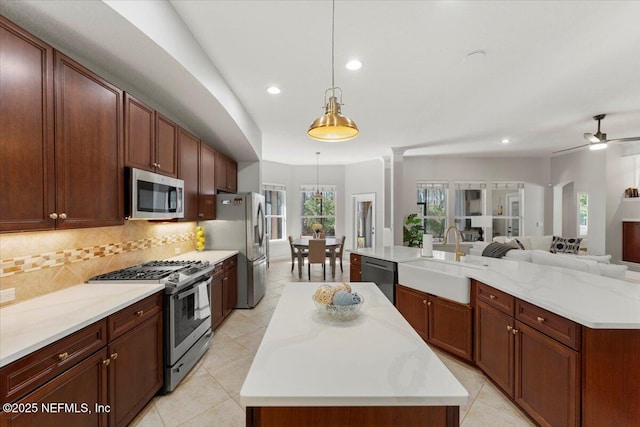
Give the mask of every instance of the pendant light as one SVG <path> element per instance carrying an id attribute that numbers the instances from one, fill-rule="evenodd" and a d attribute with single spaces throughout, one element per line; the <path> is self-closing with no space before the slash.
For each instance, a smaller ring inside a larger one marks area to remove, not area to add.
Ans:
<path id="1" fill-rule="evenodd" d="M 316 174 L 316 190 L 313 196 L 311 197 L 315 200 L 322 200 L 323 196 L 321 190 L 320 192 L 319 179 L 319 160 L 320 152 L 316 152 L 317 159 Z"/>
<path id="2" fill-rule="evenodd" d="M 321 141 L 346 141 L 355 138 L 359 133 L 357 125 L 349 118 L 341 114 L 342 96 L 342 92 L 341 88 L 335 86 L 334 80 L 335 68 L 334 62 L 335 50 L 334 46 L 335 8 L 335 0 L 332 0 L 332 31 L 331 35 L 332 61 L 332 87 L 325 91 L 325 114 L 313 121 L 307 132 L 311 138 Z"/>

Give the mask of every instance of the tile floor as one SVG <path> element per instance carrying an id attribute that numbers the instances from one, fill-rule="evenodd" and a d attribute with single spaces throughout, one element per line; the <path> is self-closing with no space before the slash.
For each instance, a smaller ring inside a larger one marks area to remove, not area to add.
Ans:
<path id="1" fill-rule="evenodd" d="M 244 409 L 240 402 L 239 393 L 245 377 L 278 301 L 283 287 L 290 281 L 307 281 L 306 268 L 302 279 L 297 278 L 297 267 L 292 274 L 290 261 L 273 261 L 267 271 L 266 295 L 254 310 L 235 310 L 215 332 L 212 346 L 181 384 L 171 394 L 155 397 L 130 425 L 139 427 L 176 426 L 196 426 L 229 427 L 246 425 Z M 469 392 L 469 403 L 460 409 L 461 427 L 482 426 L 534 426 L 532 422 L 516 407 L 478 370 L 443 353 L 434 349 L 445 364 Z M 345 261 L 343 274 L 338 267 L 335 279 L 327 277 L 328 281 L 348 281 L 349 264 Z M 311 281 L 322 282 L 322 269 L 316 264 L 312 267 Z M 331 272 L 327 264 L 328 277 Z"/>

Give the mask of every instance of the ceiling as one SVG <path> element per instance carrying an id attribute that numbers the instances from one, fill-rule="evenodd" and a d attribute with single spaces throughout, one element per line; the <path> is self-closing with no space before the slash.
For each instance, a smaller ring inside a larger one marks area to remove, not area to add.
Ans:
<path id="1" fill-rule="evenodd" d="M 331 2 L 327 0 L 309 1 L 234 1 L 170 0 L 171 5 L 233 93 L 261 134 L 261 159 L 291 164 L 315 164 L 317 151 L 321 151 L 320 164 L 348 164 L 391 155 L 391 147 L 406 148 L 405 155 L 521 156 L 549 156 L 553 151 L 584 144 L 583 133 L 597 131 L 592 115 L 607 113 L 601 129 L 611 138 L 640 136 L 640 1 L 335 1 L 335 82 L 343 91 L 343 113 L 359 124 L 360 136 L 349 142 L 324 143 L 311 140 L 305 133 L 311 122 L 323 113 L 324 91 L 331 86 Z M 219 126 L 239 126 L 232 113 L 213 122 L 204 114 L 193 114 L 192 127 L 219 140 L 227 139 L 228 153 L 247 143 L 237 135 L 226 135 Z M 96 36 L 91 42 L 118 60 L 119 67 L 138 77 L 136 85 L 145 87 L 141 65 L 134 66 L 135 54 L 118 55 Z M 169 76 L 157 83 L 159 101 L 170 103 L 171 86 L 179 83 L 175 77 Z M 71 40 L 82 14 L 72 21 L 59 12 L 55 24 L 68 26 L 69 37 L 59 43 L 80 44 Z M 363 61 L 362 70 L 347 71 L 343 65 L 353 57 Z M 273 96 L 265 91 L 271 84 L 280 87 L 283 93 Z M 126 22 L 110 21 L 112 33 Z M 4 4 L 11 14 L 20 15 L 17 7 Z M 57 12 L 34 5 L 49 17 Z M 95 61 L 108 68 L 109 62 L 96 57 Z M 189 114 L 188 106 L 179 106 L 179 113 Z M 467 56 L 474 51 L 484 51 L 484 55 Z M 501 144 L 503 138 L 510 138 L 510 144 Z"/>

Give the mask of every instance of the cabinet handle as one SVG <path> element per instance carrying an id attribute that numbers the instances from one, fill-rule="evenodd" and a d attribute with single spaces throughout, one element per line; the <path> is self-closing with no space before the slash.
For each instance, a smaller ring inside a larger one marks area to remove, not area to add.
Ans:
<path id="1" fill-rule="evenodd" d="M 512 332 L 513 335 L 516 335 L 519 331 L 517 329 L 513 328 L 511 332 Z"/>
<path id="2" fill-rule="evenodd" d="M 428 303 L 427 301 L 427 305 L 430 306 L 432 306 L 430 305 L 432 304 L 430 300 Z"/>
<path id="3" fill-rule="evenodd" d="M 512 331 L 513 327 L 512 327 L 509 325 L 506 326 L 507 331 L 510 331 L 508 332 Z"/>
<path id="4" fill-rule="evenodd" d="M 63 361 L 67 359 L 68 357 L 68 352 L 66 352 L 59 354 L 58 357 L 60 361 Z"/>
<path id="5" fill-rule="evenodd" d="M 542 317 L 538 316 L 537 319 L 538 323 L 544 323 L 545 321 L 546 320 Z"/>
<path id="6" fill-rule="evenodd" d="M 118 354 L 119 353 L 115 352 L 110 356 L 113 360 L 117 359 L 118 355 Z"/>
<path id="7" fill-rule="evenodd" d="M 67 217 L 66 213 L 61 213 L 59 216 L 59 218 L 63 220 L 67 219 Z"/>
<path id="8" fill-rule="evenodd" d="M 491 300 L 495 300 L 496 298 L 496 296 L 491 294 L 489 296 Z"/>
<path id="9" fill-rule="evenodd" d="M 144 310 L 139 310 L 141 311 L 137 311 L 136 314 L 136 315 L 141 316 L 144 314 Z"/>
<path id="10" fill-rule="evenodd" d="M 157 168 L 161 168 L 161 166 L 158 162 L 156 165 Z"/>
<path id="11" fill-rule="evenodd" d="M 423 304 L 427 304 L 427 300 L 423 300 Z"/>
<path id="12" fill-rule="evenodd" d="M 104 366 L 108 366 L 110 364 L 111 360 L 110 359 L 106 359 L 102 361 L 102 362 Z"/>
<path id="13" fill-rule="evenodd" d="M 198 217 L 203 217 L 206 216 L 202 213 L 198 213 Z"/>
<path id="14" fill-rule="evenodd" d="M 49 214 L 49 217 L 54 220 L 56 220 L 58 218 L 58 214 L 56 213 L 53 213 Z"/>

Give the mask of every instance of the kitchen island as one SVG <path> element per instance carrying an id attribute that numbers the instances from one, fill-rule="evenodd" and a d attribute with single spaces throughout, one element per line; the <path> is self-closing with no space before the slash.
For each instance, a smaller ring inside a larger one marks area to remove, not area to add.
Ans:
<path id="1" fill-rule="evenodd" d="M 459 406 L 467 403 L 468 393 L 373 283 L 352 283 L 353 291 L 363 296 L 365 301 L 358 318 L 344 323 L 327 319 L 317 311 L 311 297 L 320 284 L 290 283 L 285 288 L 240 393 L 242 402 L 247 408 L 247 426 L 315 425 L 366 426 L 382 425 L 421 426 L 450 426 L 459 424 Z"/>

